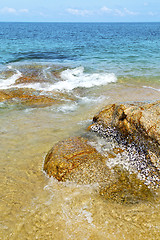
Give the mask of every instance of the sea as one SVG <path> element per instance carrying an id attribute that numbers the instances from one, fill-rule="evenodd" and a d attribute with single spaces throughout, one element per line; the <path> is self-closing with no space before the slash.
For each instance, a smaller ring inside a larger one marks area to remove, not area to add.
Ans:
<path id="1" fill-rule="evenodd" d="M 98 184 L 79 185 L 71 182 L 58 182 L 54 177 L 49 178 L 43 170 L 44 159 L 51 147 L 56 143 L 70 137 L 85 135 L 88 127 L 92 122 L 93 117 L 108 104 L 141 101 L 148 102 L 160 99 L 160 22 L 144 23 L 28 23 L 0 22 L 0 29 L 0 159 L 0 191 L 1 195 L 0 236 L 2 240 L 30 240 L 34 239 L 59 240 L 139 240 L 158 240 L 160 235 L 160 218 L 159 214 L 160 198 L 156 201 L 125 205 L 103 199 L 98 193 Z M 106 145 L 99 139 L 95 147 Z"/>

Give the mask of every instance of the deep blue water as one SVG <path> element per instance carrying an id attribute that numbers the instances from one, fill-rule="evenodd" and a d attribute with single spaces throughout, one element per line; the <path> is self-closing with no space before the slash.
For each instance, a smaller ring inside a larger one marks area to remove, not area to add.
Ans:
<path id="1" fill-rule="evenodd" d="M 105 71 L 114 73 L 119 76 L 131 75 L 132 76 L 160 76 L 160 23 L 0 23 L 0 61 L 1 67 L 7 64 L 29 62 L 49 62 L 67 64 L 74 67 L 81 66 L 85 67 L 85 71 L 97 72 L 98 71 Z"/>

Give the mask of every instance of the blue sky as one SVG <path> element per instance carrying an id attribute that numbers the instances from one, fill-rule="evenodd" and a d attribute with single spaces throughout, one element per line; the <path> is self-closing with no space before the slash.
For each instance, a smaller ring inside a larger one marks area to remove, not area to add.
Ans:
<path id="1" fill-rule="evenodd" d="M 113 1 L 105 0 L 0 0 L 0 21 L 20 21 L 29 22 L 33 21 L 40 22 L 140 22 L 148 21 L 151 22 L 157 21 L 160 22 L 160 0 L 111 0 Z"/>

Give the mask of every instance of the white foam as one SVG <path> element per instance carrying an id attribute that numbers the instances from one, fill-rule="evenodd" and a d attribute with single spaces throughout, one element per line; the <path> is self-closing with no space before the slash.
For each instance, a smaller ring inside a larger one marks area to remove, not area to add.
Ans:
<path id="1" fill-rule="evenodd" d="M 147 88 L 152 89 L 156 91 L 160 91 L 160 89 L 155 88 L 148 86 L 143 86 L 143 88 Z"/>
<path id="2" fill-rule="evenodd" d="M 20 78 L 22 75 L 23 74 L 19 71 L 17 69 L 15 74 L 14 74 L 10 77 L 6 79 L 0 79 L 0 89 L 7 89 L 13 87 L 12 85 L 15 84 L 16 80 Z"/>
<path id="3" fill-rule="evenodd" d="M 92 124 L 92 120 L 90 119 L 86 119 L 88 120 L 83 120 L 77 123 L 79 125 L 87 125 L 85 124 L 91 125 Z"/>
<path id="4" fill-rule="evenodd" d="M 82 217 L 84 215 L 89 224 L 90 224 L 94 227 L 96 226 L 92 223 L 93 221 L 92 214 L 88 211 L 81 209 L 81 211 Z"/>
<path id="5" fill-rule="evenodd" d="M 6 66 L 9 68 L 7 69 L 12 69 L 12 66 L 10 65 Z"/>
<path id="6" fill-rule="evenodd" d="M 69 91 L 79 87 L 90 88 L 96 86 L 106 85 L 107 84 L 111 82 L 116 82 L 117 80 L 115 74 L 111 73 L 110 74 L 106 73 L 94 73 L 90 74 L 88 73 L 84 73 L 84 68 L 82 67 L 78 67 L 74 69 L 68 69 L 64 71 L 61 73 L 61 77 L 63 80 L 56 83 L 52 86 L 50 90 L 55 90 L 53 89 L 62 90 L 67 90 Z"/>
<path id="7" fill-rule="evenodd" d="M 67 113 L 74 112 L 77 108 L 78 107 L 77 103 L 72 103 L 74 104 L 65 104 L 59 107 L 58 107 L 57 111 L 58 109 L 58 112 Z"/>
<path id="8" fill-rule="evenodd" d="M 43 91 L 48 91 L 48 88 L 50 88 L 50 84 L 46 83 L 28 83 L 30 84 L 26 83 L 28 84 L 19 84 L 15 86 L 18 88 L 27 88 Z"/>
<path id="9" fill-rule="evenodd" d="M 59 112 L 66 113 L 64 114 L 70 113 L 76 111 L 78 107 L 85 104 L 86 106 L 97 103 L 98 104 L 106 99 L 106 97 L 105 96 L 101 96 L 96 98 L 97 97 L 81 97 L 77 96 L 78 99 L 79 97 L 79 101 L 77 102 L 64 104 L 58 107 L 57 110 Z"/>
<path id="10" fill-rule="evenodd" d="M 19 84 L 16 85 L 17 88 L 31 88 L 36 90 L 47 91 L 59 90 L 60 91 L 70 91 L 76 88 L 80 87 L 87 88 L 92 88 L 90 87 L 105 85 L 111 82 L 116 82 L 117 80 L 115 74 L 111 73 L 94 73 L 90 74 L 84 72 L 84 68 L 82 67 L 78 67 L 74 69 L 68 69 L 62 72 L 61 75 L 61 80 L 53 84 L 47 83 L 48 82 L 39 83 Z M 22 76 L 22 75 L 17 69 L 17 73 L 15 74 L 11 77 L 5 80 L 1 80 L 0 84 L 0 88 L 10 88 L 14 86 L 12 86 L 18 78 Z M 8 68 L 10 67 L 9 65 Z"/>
<path id="11" fill-rule="evenodd" d="M 81 101 L 82 105 L 83 103 L 87 104 L 86 103 L 92 104 L 90 103 L 95 103 L 100 104 L 98 103 L 104 102 L 104 100 L 108 98 L 109 97 L 107 97 L 103 95 L 102 96 L 96 97 L 90 97 L 86 96 L 84 97 L 79 97 Z M 77 97 L 78 99 L 78 96 Z"/>

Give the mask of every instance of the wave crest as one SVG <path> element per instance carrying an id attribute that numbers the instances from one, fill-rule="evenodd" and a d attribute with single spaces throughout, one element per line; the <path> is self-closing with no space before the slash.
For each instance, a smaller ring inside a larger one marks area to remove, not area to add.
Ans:
<path id="1" fill-rule="evenodd" d="M 111 82 L 116 82 L 117 80 L 117 79 L 114 73 L 90 73 L 92 74 L 86 73 L 84 72 L 84 68 L 82 67 L 78 67 L 74 69 L 68 69 L 64 71 L 61 74 L 61 78 L 64 80 L 58 82 L 53 85 L 53 89 L 62 90 L 72 90 L 79 87 L 88 88 L 92 88 L 90 87 L 105 85 Z"/>

